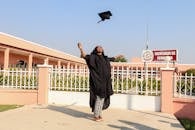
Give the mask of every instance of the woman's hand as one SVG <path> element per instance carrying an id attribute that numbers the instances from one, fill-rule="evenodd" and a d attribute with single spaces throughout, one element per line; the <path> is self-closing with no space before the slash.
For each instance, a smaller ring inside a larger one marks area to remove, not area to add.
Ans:
<path id="1" fill-rule="evenodd" d="M 85 58 L 86 54 L 83 49 L 82 45 L 79 41 L 77 45 L 80 50 L 81 54 L 81 58 Z"/>
<path id="2" fill-rule="evenodd" d="M 78 44 L 77 44 L 79 49 L 82 50 L 82 45 L 79 41 Z"/>

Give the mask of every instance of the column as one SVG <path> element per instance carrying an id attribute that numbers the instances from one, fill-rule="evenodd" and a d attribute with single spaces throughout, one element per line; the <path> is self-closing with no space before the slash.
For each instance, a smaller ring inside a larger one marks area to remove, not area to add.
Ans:
<path id="1" fill-rule="evenodd" d="M 58 68 L 61 68 L 61 62 L 62 61 L 58 60 Z"/>
<path id="2" fill-rule="evenodd" d="M 28 70 L 31 71 L 32 69 L 33 54 L 31 52 L 28 57 Z"/>
<path id="3" fill-rule="evenodd" d="M 4 52 L 4 69 L 8 69 L 9 65 L 9 57 L 10 49 L 8 48 L 6 48 Z"/>
<path id="4" fill-rule="evenodd" d="M 49 61 L 49 58 L 48 57 L 44 59 L 44 64 L 47 65 L 48 65 Z"/>

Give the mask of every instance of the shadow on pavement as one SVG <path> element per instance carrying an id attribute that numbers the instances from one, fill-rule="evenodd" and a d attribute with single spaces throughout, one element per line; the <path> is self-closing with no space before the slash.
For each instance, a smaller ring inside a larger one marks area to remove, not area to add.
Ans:
<path id="1" fill-rule="evenodd" d="M 140 111 L 132 110 L 140 113 L 141 113 L 150 115 L 164 118 L 167 119 L 176 120 L 178 119 L 174 118 L 162 115 L 152 113 L 148 112 Z"/>
<path id="2" fill-rule="evenodd" d="M 120 130 L 135 130 L 127 127 L 121 126 L 111 125 L 107 125 L 113 128 L 116 128 Z"/>
<path id="3" fill-rule="evenodd" d="M 115 128 L 117 128 L 121 130 L 132 130 L 136 129 L 141 130 L 158 130 L 151 127 L 141 124 L 128 121 L 122 120 L 118 120 L 121 122 L 130 126 L 131 127 L 133 128 L 124 127 L 124 126 L 109 125 L 108 126 Z"/>
<path id="4" fill-rule="evenodd" d="M 169 124 L 173 127 L 179 128 L 183 128 L 182 125 L 181 125 L 177 123 L 171 123 L 167 121 L 159 120 L 158 121 L 160 122 Z"/>
<path id="5" fill-rule="evenodd" d="M 87 118 L 92 117 L 92 115 L 88 113 L 83 112 L 69 108 L 71 105 L 69 106 L 58 106 L 50 105 L 45 109 L 48 109 L 59 112 L 63 113 L 67 115 L 69 115 L 73 117 L 80 118 Z"/>

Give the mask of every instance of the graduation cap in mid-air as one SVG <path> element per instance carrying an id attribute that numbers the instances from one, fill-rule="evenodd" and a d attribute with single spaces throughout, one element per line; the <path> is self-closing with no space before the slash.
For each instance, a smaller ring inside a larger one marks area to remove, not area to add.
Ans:
<path id="1" fill-rule="evenodd" d="M 99 13 L 98 14 L 101 19 L 102 20 L 98 21 L 98 23 L 105 20 L 106 19 L 110 19 L 110 16 L 112 16 L 112 13 L 110 11 L 107 11 Z"/>

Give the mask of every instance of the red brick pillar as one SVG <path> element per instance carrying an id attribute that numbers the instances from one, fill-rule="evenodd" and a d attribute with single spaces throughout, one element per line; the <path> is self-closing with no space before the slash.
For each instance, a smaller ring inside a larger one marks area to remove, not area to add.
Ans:
<path id="1" fill-rule="evenodd" d="M 173 95 L 174 89 L 173 85 L 174 81 L 173 78 L 174 80 L 173 76 L 175 68 L 161 68 L 161 112 L 172 114 L 173 112 Z"/>

